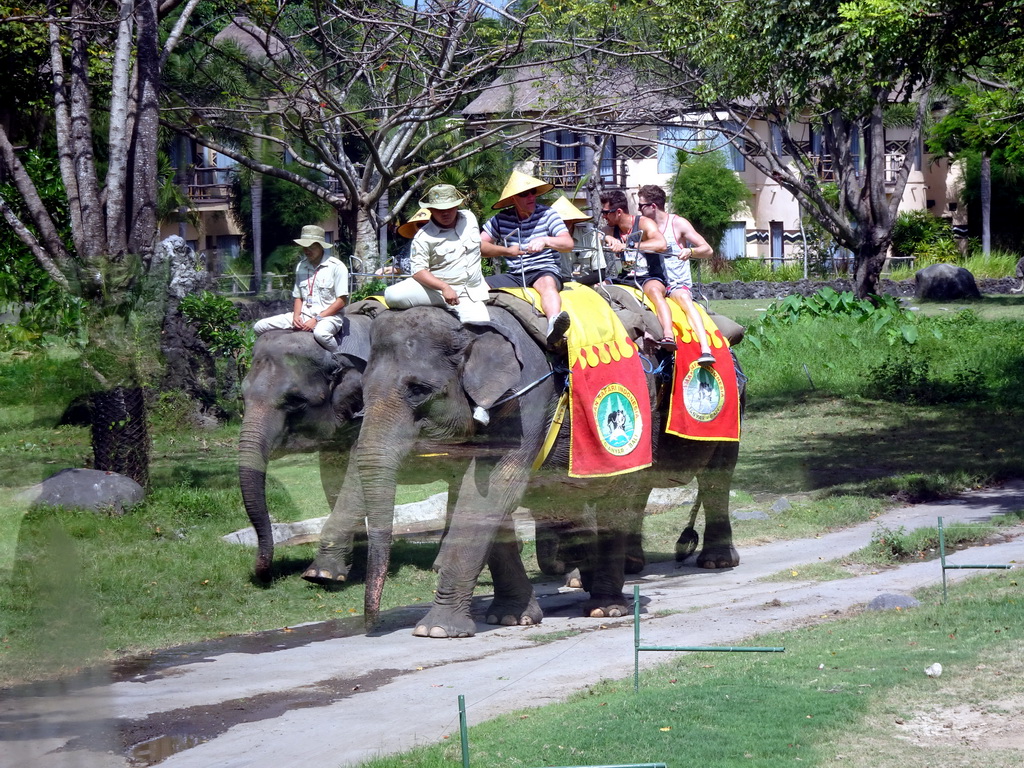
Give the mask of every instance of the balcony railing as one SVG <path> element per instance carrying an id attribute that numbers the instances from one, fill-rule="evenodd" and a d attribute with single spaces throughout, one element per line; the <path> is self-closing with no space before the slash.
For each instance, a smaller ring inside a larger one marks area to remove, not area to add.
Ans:
<path id="1" fill-rule="evenodd" d="M 579 182 L 581 176 L 578 161 L 574 160 L 538 160 L 536 166 L 536 172 L 541 179 L 560 189 L 573 189 Z"/>
<path id="2" fill-rule="evenodd" d="M 233 189 L 228 177 L 228 172 L 220 168 L 199 168 L 192 170 L 187 186 L 187 194 L 192 201 L 198 204 L 223 204 L 229 202 L 233 196 Z"/>
<path id="3" fill-rule="evenodd" d="M 822 182 L 833 182 L 837 180 L 832 155 L 808 155 L 814 173 L 817 179 Z M 890 185 L 895 184 L 896 178 L 905 161 L 905 155 L 901 153 L 886 153 L 884 160 L 884 182 Z"/>

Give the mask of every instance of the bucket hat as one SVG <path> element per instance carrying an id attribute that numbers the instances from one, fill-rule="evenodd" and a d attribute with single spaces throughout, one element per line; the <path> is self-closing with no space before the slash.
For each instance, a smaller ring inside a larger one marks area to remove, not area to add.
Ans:
<path id="1" fill-rule="evenodd" d="M 551 207 L 562 219 L 565 224 L 578 223 L 591 220 L 592 218 L 577 208 L 565 195 L 561 195 L 555 202 L 551 204 Z"/>
<path id="2" fill-rule="evenodd" d="M 408 239 L 412 239 L 418 231 L 431 217 L 430 212 L 424 208 L 420 208 L 409 220 L 397 228 L 398 235 Z"/>
<path id="3" fill-rule="evenodd" d="M 420 208 L 431 209 L 445 210 L 457 207 L 461 205 L 465 202 L 465 198 L 454 186 L 446 184 L 440 184 L 434 186 L 429 189 L 425 197 L 419 201 Z"/>
<path id="4" fill-rule="evenodd" d="M 312 225 L 308 225 L 303 227 L 299 238 L 292 241 L 304 248 L 309 247 L 315 243 L 321 244 L 324 249 L 328 250 L 332 248 L 332 244 L 326 241 L 324 229 L 318 226 Z"/>
<path id="5" fill-rule="evenodd" d="M 501 194 L 500 198 L 491 208 L 498 210 L 513 205 L 513 196 L 532 189 L 537 189 L 538 195 L 544 194 L 555 187 L 551 184 L 517 171 L 513 171 Z"/>

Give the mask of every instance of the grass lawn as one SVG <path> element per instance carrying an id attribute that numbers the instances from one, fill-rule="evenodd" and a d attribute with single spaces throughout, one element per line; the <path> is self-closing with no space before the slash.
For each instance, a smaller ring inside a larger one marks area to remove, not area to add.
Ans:
<path id="1" fill-rule="evenodd" d="M 953 587 L 947 604 L 940 603 L 941 587 L 921 592 L 922 607 L 904 611 L 861 612 L 815 626 L 749 638 L 742 645 L 786 648 L 781 654 L 686 654 L 641 673 L 636 693 L 632 678 L 600 681 L 559 704 L 513 712 L 468 729 L 470 764 L 512 766 L 629 764 L 663 762 L 671 766 L 697 765 L 709 768 L 774 768 L 780 765 L 827 766 L 837 768 L 924 768 L 945 765 L 961 768 L 1008 768 L 1019 764 L 1024 735 L 1019 719 L 1024 703 L 1019 685 L 1024 659 L 1017 651 L 1024 638 L 1021 591 L 1017 579 L 1011 574 L 977 577 Z M 367 768 L 437 768 L 458 764 L 462 752 L 454 734 L 450 742 L 364 763 Z M 944 668 L 940 678 L 926 676 L 923 670 L 937 662 Z M 587 635 L 582 635 L 577 652 L 585 653 Z"/>

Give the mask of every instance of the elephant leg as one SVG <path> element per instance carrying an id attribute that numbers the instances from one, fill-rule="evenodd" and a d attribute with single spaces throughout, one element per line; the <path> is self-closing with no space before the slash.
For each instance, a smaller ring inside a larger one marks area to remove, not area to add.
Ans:
<path id="1" fill-rule="evenodd" d="M 475 635 L 476 627 L 471 615 L 471 601 L 478 577 L 488 560 L 495 537 L 505 519 L 509 517 L 521 498 L 525 488 L 529 464 L 528 455 L 520 456 L 515 452 L 499 460 L 475 458 L 463 478 L 455 511 L 448 533 L 443 541 L 438 559 L 440 567 L 434 605 L 425 617 L 417 625 L 412 634 L 422 637 L 466 637 Z M 510 559 L 502 552 L 502 563 Z M 513 589 L 511 585 L 503 585 L 502 589 Z M 535 620 L 540 621 L 539 608 Z"/>
<path id="2" fill-rule="evenodd" d="M 514 525 L 507 517 L 502 523 L 496 540 L 487 559 L 494 583 L 495 596 L 485 614 L 487 623 L 509 626 L 540 624 L 543 615 L 524 567 L 515 534 Z"/>
<path id="3" fill-rule="evenodd" d="M 569 568 L 566 563 L 560 548 L 563 531 L 554 524 L 537 520 L 535 526 L 535 542 L 538 565 L 542 573 L 551 576 L 563 576 Z"/>
<path id="4" fill-rule="evenodd" d="M 323 448 L 319 454 L 319 462 L 321 483 L 329 508 L 333 511 L 336 505 L 339 494 L 344 482 L 346 471 L 348 452 Z"/>
<path id="5" fill-rule="evenodd" d="M 346 581 L 351 565 L 354 537 L 356 530 L 364 525 L 364 507 L 361 483 L 354 456 L 352 456 L 333 510 L 321 531 L 319 548 L 315 560 L 303 571 L 302 578 L 313 583 L 327 586 Z"/>
<path id="6" fill-rule="evenodd" d="M 704 545 L 697 559 L 698 567 L 710 569 L 735 567 L 739 565 L 740 557 L 733 544 L 729 505 L 729 495 L 732 476 L 738 454 L 738 442 L 725 442 L 718 444 L 707 466 L 699 474 L 699 496 L 705 512 Z"/>
<path id="7" fill-rule="evenodd" d="M 624 564 L 631 525 L 627 521 L 636 515 L 636 509 L 632 507 L 617 511 L 613 514 L 605 512 L 597 516 L 596 530 L 590 540 L 589 557 L 580 567 L 584 589 L 590 594 L 582 606 L 584 615 L 594 618 L 612 618 L 627 615 L 628 609 L 623 593 L 625 578 Z M 594 516 L 593 505 L 588 504 L 585 517 Z"/>

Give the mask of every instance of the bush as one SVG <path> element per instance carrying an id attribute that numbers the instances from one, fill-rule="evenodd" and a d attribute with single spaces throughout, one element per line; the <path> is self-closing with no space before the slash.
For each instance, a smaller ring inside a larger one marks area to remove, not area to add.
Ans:
<path id="1" fill-rule="evenodd" d="M 904 258 L 930 254 L 929 258 L 938 253 L 949 255 L 950 247 L 953 252 L 952 259 L 958 258 L 959 253 L 947 222 L 938 218 L 925 210 L 912 210 L 899 213 L 892 229 L 892 256 Z M 945 244 L 938 246 L 940 242 Z"/>

